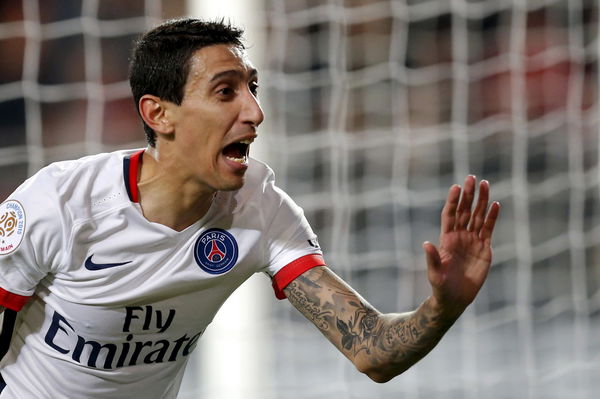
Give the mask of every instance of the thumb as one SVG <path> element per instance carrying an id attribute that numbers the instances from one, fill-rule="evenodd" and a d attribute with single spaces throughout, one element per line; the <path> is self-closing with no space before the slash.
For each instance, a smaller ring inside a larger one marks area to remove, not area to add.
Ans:
<path id="1" fill-rule="evenodd" d="M 426 259 L 429 269 L 438 270 L 441 268 L 441 259 L 438 251 L 434 244 L 426 240 L 422 245 L 425 252 Z"/>

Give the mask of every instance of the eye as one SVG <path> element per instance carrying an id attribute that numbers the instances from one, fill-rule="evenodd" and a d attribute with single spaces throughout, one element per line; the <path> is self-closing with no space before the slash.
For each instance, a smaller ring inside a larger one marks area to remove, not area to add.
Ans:
<path id="1" fill-rule="evenodd" d="M 249 85 L 250 90 L 253 95 L 256 96 L 258 95 L 258 92 L 259 86 L 257 82 L 251 82 Z"/>
<path id="2" fill-rule="evenodd" d="M 217 91 L 218 94 L 224 97 L 228 97 L 232 96 L 235 92 L 234 89 L 228 86 L 225 86 Z"/>

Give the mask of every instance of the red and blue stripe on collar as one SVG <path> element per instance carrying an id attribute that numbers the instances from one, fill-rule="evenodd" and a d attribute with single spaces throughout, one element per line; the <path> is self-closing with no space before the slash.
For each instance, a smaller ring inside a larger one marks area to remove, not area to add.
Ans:
<path id="1" fill-rule="evenodd" d="M 137 183 L 138 177 L 139 166 L 142 162 L 142 157 L 145 150 L 141 150 L 133 154 L 124 158 L 123 167 L 123 173 L 125 186 L 127 190 L 128 195 L 131 201 L 135 203 L 139 203 L 139 192 Z"/>

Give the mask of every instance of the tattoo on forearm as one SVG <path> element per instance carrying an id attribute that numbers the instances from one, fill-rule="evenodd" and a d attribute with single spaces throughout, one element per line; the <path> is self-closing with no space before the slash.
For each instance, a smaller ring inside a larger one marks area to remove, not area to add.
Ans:
<path id="1" fill-rule="evenodd" d="M 329 329 L 330 324 L 326 318 L 333 318 L 333 310 L 329 309 L 325 310 L 319 306 L 314 297 L 310 297 L 305 291 L 301 289 L 299 284 L 294 281 L 286 289 L 288 298 L 301 313 L 315 324 L 320 329 L 325 331 Z M 302 276 L 298 278 L 303 278 Z"/>
<path id="2" fill-rule="evenodd" d="M 419 311 L 410 314 L 383 316 L 349 289 L 343 282 L 328 278 L 326 285 L 320 281 L 324 273 L 316 272 L 303 275 L 286 287 L 285 291 L 291 303 L 310 320 L 343 351 L 352 358 L 364 351 L 369 357 L 369 361 L 374 365 L 392 362 L 409 366 L 422 357 L 434 347 L 453 322 L 440 320 L 426 302 Z"/>
<path id="3" fill-rule="evenodd" d="M 378 347 L 382 352 L 389 353 L 397 360 L 412 359 L 415 361 L 421 358 L 433 348 L 442 337 L 452 323 L 443 322 L 442 320 L 431 313 L 429 307 L 425 304 L 421 310 L 417 313 L 413 313 L 404 317 L 400 317 L 390 323 L 385 329 L 382 340 L 378 342 Z"/>
<path id="4" fill-rule="evenodd" d="M 366 303 L 352 301 L 348 303 L 355 308 L 354 316 L 347 320 L 336 319 L 336 327 L 341 335 L 341 347 L 348 351 L 350 355 L 355 356 L 362 351 L 369 355 L 369 360 L 374 366 L 391 361 L 398 364 L 406 364 L 406 368 L 429 352 L 441 338 L 450 325 L 445 326 L 438 318 L 431 316 L 426 306 L 421 312 L 403 315 L 398 315 L 395 319 L 385 322 L 374 309 Z"/>
<path id="5" fill-rule="evenodd" d="M 341 335 L 341 344 L 343 348 L 351 352 L 354 356 L 364 349 L 369 355 L 371 352 L 371 348 L 378 338 L 381 333 L 381 329 L 378 325 L 378 321 L 379 315 L 376 311 L 351 300 L 348 304 L 356 308 L 354 315 L 346 322 L 336 317 L 336 326 Z"/>

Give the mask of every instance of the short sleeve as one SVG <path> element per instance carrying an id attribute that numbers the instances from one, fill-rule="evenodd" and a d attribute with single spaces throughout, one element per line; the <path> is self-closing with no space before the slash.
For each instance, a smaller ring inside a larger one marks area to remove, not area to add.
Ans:
<path id="1" fill-rule="evenodd" d="M 63 222 L 61 216 L 61 211 L 57 199 L 56 191 L 49 188 L 48 175 L 42 171 L 28 180 L 0 205 L 0 306 L 17 311 L 21 309 L 34 292 L 39 282 L 46 277 L 61 254 L 62 230 Z"/>
<path id="2" fill-rule="evenodd" d="M 265 271 L 271 276 L 276 297 L 280 299 L 285 299 L 283 289 L 296 278 L 303 273 L 313 267 L 326 265 L 316 236 L 309 224 L 302 209 L 283 191 L 274 185 L 274 180 L 270 179 L 266 184 L 264 192 L 264 207 L 271 210 L 266 228 L 267 244 L 267 266 Z"/>

